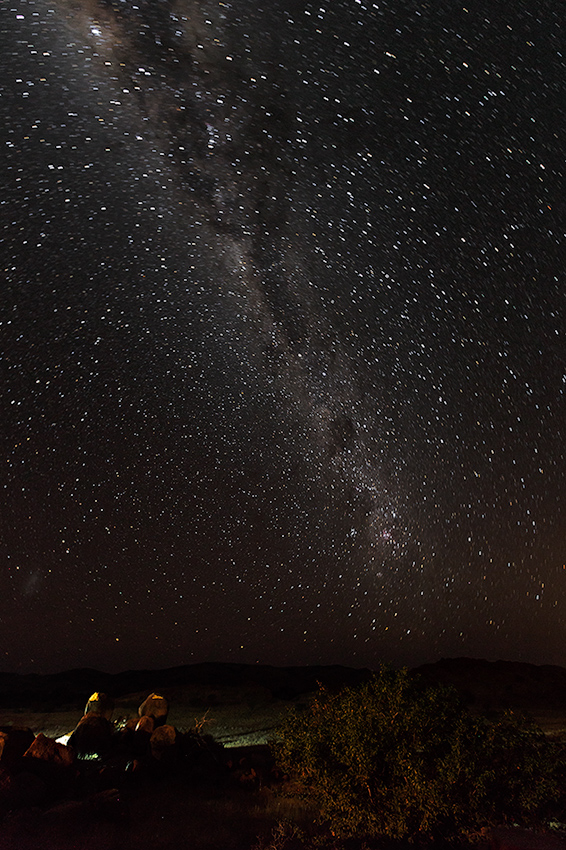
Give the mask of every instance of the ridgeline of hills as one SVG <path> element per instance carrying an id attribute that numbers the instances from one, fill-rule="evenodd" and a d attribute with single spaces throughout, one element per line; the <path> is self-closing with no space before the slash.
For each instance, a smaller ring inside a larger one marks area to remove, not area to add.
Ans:
<path id="1" fill-rule="evenodd" d="M 340 666 L 278 667 L 232 663 L 217 663 L 212 662 L 155 670 L 134 670 L 111 674 L 88 668 L 76 669 L 53 674 L 24 674 L 0 673 L 0 708 L 35 708 L 47 706 L 49 711 L 56 707 L 80 704 L 94 691 L 103 691 L 115 698 L 138 692 L 185 688 L 193 686 L 201 688 L 237 688 L 243 690 L 260 687 L 274 699 L 293 699 L 301 694 L 316 690 L 319 682 L 332 689 L 359 684 L 371 675 L 370 670 L 358 670 Z"/>
<path id="2" fill-rule="evenodd" d="M 361 683 L 371 677 L 371 670 L 337 666 L 279 667 L 230 663 L 203 663 L 158 670 L 135 670 L 112 674 L 86 668 L 45 675 L 0 673 L 0 707 L 52 711 L 56 708 L 82 705 L 93 691 L 103 691 L 117 698 L 136 692 L 185 688 L 193 686 L 201 688 L 260 688 L 273 699 L 291 700 L 317 689 L 319 683 L 333 690 Z M 467 703 L 482 710 L 508 708 L 530 711 L 543 709 L 557 711 L 566 710 L 566 669 L 558 666 L 502 661 L 493 662 L 468 658 L 451 658 L 418 667 L 412 671 L 428 683 L 454 685 Z"/>

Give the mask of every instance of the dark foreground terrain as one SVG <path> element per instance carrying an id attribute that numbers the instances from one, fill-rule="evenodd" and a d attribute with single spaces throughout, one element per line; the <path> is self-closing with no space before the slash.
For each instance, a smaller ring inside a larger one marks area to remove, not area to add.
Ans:
<path id="1" fill-rule="evenodd" d="M 176 848 L 195 850 L 301 850 L 323 840 L 327 847 L 343 848 L 316 823 L 316 813 L 294 795 L 290 781 L 276 768 L 266 742 L 277 735 L 277 726 L 290 707 L 306 706 L 320 683 L 334 690 L 369 678 L 370 671 L 337 667 L 293 668 L 205 664 L 160 671 L 132 671 L 114 676 L 87 669 L 46 676 L 0 675 L 0 850 L 172 850 Z M 454 684 L 472 711 L 493 712 L 508 708 L 530 715 L 549 733 L 561 735 L 566 729 L 566 669 L 468 659 L 449 659 L 415 670 L 428 682 Z M 54 738 L 68 735 L 78 724 L 89 696 L 94 692 L 107 692 L 114 698 L 112 741 L 105 753 L 78 756 Z M 140 704 L 151 691 L 162 694 L 171 704 L 165 729 L 173 730 L 156 745 L 153 734 L 135 730 Z M 540 847 L 532 836 L 520 850 L 558 850 L 566 845 L 557 837 Z M 22 756 L 35 735 L 36 757 Z M 519 850 L 513 844 L 501 850 Z"/>

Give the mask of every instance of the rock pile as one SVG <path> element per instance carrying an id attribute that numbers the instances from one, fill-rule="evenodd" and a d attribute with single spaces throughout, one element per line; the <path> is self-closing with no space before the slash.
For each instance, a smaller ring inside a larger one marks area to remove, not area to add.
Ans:
<path id="1" fill-rule="evenodd" d="M 166 772 L 181 771 L 186 779 L 212 778 L 229 774 L 229 764 L 223 753 L 223 748 L 210 737 L 193 732 L 180 732 L 167 723 L 169 704 L 167 698 L 152 692 L 139 707 L 138 714 L 124 722 L 112 724 L 114 705 L 108 694 L 96 692 L 87 701 L 84 714 L 70 736 L 67 746 L 41 734 L 36 735 L 28 728 L 0 727 L 0 818 L 27 807 L 41 807 L 45 815 L 55 818 L 66 810 L 111 812 L 113 817 L 123 809 L 122 792 L 143 780 L 162 777 Z"/>

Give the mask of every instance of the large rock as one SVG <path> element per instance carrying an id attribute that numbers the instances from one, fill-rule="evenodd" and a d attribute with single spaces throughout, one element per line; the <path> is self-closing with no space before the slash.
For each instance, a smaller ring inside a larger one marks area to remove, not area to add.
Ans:
<path id="1" fill-rule="evenodd" d="M 154 732 L 155 724 L 153 717 L 145 715 L 140 718 L 135 727 L 131 744 L 131 753 L 137 758 L 144 758 L 149 752 L 149 744 L 151 736 Z"/>
<path id="2" fill-rule="evenodd" d="M 177 732 L 173 726 L 164 724 L 158 727 L 152 734 L 150 740 L 150 748 L 152 757 L 157 760 L 167 764 L 171 764 L 177 760 L 178 750 L 176 746 Z"/>
<path id="3" fill-rule="evenodd" d="M 74 753 L 72 749 L 51 739 L 40 733 L 22 757 L 20 764 L 24 773 L 31 773 L 44 782 L 48 799 L 54 799 L 68 793 L 76 779 L 76 771 L 74 767 Z M 22 776 L 19 771 L 15 778 Z M 38 783 L 34 783 L 39 787 Z"/>
<path id="4" fill-rule="evenodd" d="M 2 727 L 0 730 L 0 762 L 3 767 L 10 768 L 15 765 L 33 743 L 35 736 L 31 729 L 27 727 Z"/>
<path id="5" fill-rule="evenodd" d="M 90 712 L 82 717 L 69 739 L 69 746 L 80 756 L 92 755 L 104 756 L 111 749 L 113 728 L 109 720 L 102 714 Z"/>
<path id="6" fill-rule="evenodd" d="M 139 717 L 148 716 L 153 717 L 155 726 L 160 726 L 166 724 L 169 708 L 169 701 L 164 697 L 155 693 L 151 693 L 141 705 L 138 711 Z"/>
<path id="7" fill-rule="evenodd" d="M 136 725 L 135 730 L 136 734 L 138 732 L 146 733 L 150 735 L 154 732 L 155 726 L 155 722 L 153 717 L 148 715 L 143 715 L 139 720 Z"/>
<path id="8" fill-rule="evenodd" d="M 86 705 L 84 713 L 86 715 L 90 713 L 100 715 L 104 717 L 109 721 L 111 720 L 114 709 L 114 702 L 106 693 L 98 692 L 94 692 L 89 698 Z"/>
<path id="9" fill-rule="evenodd" d="M 43 733 L 39 733 L 24 754 L 24 759 L 44 761 L 60 767 L 71 767 L 74 760 L 74 754 L 71 748 L 45 736 Z"/>

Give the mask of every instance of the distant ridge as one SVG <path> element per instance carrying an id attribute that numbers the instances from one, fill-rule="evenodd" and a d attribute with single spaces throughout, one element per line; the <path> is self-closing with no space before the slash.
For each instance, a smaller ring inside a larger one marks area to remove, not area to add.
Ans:
<path id="1" fill-rule="evenodd" d="M 510 708 L 524 711 L 545 710 L 566 710 L 566 669 L 560 666 L 548 665 L 536 665 L 522 662 L 498 661 L 489 661 L 464 657 L 444 658 L 435 663 L 421 666 L 412 671 L 428 683 L 452 685 L 460 692 L 468 704 L 482 710 L 497 710 Z"/>
<path id="2" fill-rule="evenodd" d="M 276 699 L 292 699 L 301 694 L 316 690 L 319 682 L 332 689 L 356 685 L 369 678 L 372 671 L 338 666 L 282 667 L 211 662 L 156 670 L 133 670 L 115 674 L 110 674 L 88 668 L 75 669 L 53 674 L 26 674 L 0 673 L 0 708 L 41 706 L 45 710 L 64 705 L 74 706 L 84 702 L 93 691 L 104 691 L 116 698 L 130 693 L 195 685 L 211 687 L 263 687 Z"/>
<path id="3" fill-rule="evenodd" d="M 336 665 L 325 666 L 285 667 L 210 662 L 155 670 L 132 670 L 111 674 L 88 668 L 75 669 L 53 674 L 26 674 L 0 673 L 0 708 L 50 710 L 64 706 L 80 709 L 92 691 L 104 691 L 116 698 L 143 691 L 175 689 L 193 685 L 214 688 L 261 688 L 274 699 L 290 700 L 317 689 L 319 683 L 333 690 L 356 685 L 370 678 L 373 671 Z M 415 668 L 410 672 L 421 677 L 426 683 L 452 685 L 458 690 L 469 705 L 482 711 L 510 708 L 529 712 L 542 709 L 566 711 L 566 669 L 558 666 L 504 661 L 491 661 L 461 657 L 447 658 Z"/>

